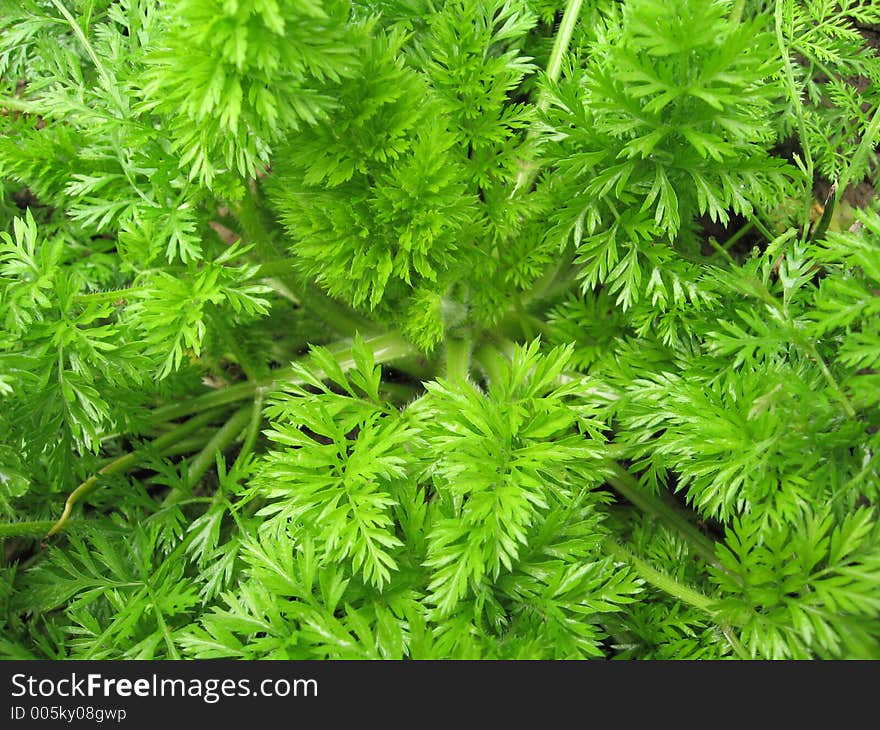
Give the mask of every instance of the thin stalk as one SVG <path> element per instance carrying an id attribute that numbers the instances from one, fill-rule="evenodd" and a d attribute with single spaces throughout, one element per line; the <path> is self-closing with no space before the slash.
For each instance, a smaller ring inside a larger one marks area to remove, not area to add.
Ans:
<path id="1" fill-rule="evenodd" d="M 108 301 L 114 302 L 129 296 L 142 294 L 149 290 L 144 287 L 130 287 L 112 290 L 91 292 L 84 292 L 73 296 L 73 301 L 78 304 L 87 303 L 96 303 Z"/>
<path id="2" fill-rule="evenodd" d="M 715 555 L 714 542 L 703 534 L 681 511 L 668 504 L 659 497 L 641 489 L 636 479 L 617 462 L 611 461 L 606 466 L 606 480 L 617 492 L 643 512 L 654 517 L 675 531 L 685 539 L 692 550 L 710 565 L 721 567 Z"/>
<path id="3" fill-rule="evenodd" d="M 860 143 L 849 164 L 839 178 L 835 195 L 835 202 L 839 202 L 849 184 L 851 183 L 854 172 L 859 167 L 870 152 L 876 146 L 880 129 L 880 105 L 875 110 L 872 118 L 862 138 Z"/>
<path id="4" fill-rule="evenodd" d="M 39 107 L 32 101 L 19 99 L 11 97 L 0 96 L 0 108 L 27 114 L 39 114 Z"/>
<path id="5" fill-rule="evenodd" d="M 568 50 L 575 27 L 581 10 L 582 0 L 567 0 L 562 20 L 555 36 L 546 71 L 546 77 L 552 84 L 560 79 L 564 56 Z M 516 182 L 511 193 L 511 197 L 519 190 L 528 190 L 531 186 L 538 171 L 538 163 L 522 161 Z M 539 97 L 536 104 L 538 109 L 542 111 L 547 109 L 549 102 L 547 95 L 539 92 Z M 527 133 L 527 140 L 532 140 L 537 135 L 534 128 Z"/>
<path id="6" fill-rule="evenodd" d="M 748 652 L 734 633 L 732 627 L 725 624 L 721 625 L 722 632 L 738 657 L 743 660 L 750 660 L 754 658 Z"/>
<path id="7" fill-rule="evenodd" d="M 96 69 L 103 85 L 116 104 L 120 112 L 125 112 L 126 108 L 118 87 L 94 49 L 83 30 L 60 0 L 51 0 L 52 3 L 62 15 L 77 37 Z"/>
<path id="8" fill-rule="evenodd" d="M 727 260 L 727 262 L 734 266 L 738 265 L 725 246 L 724 247 L 715 240 L 714 237 L 710 237 L 708 240 L 710 244 L 716 251 L 720 255 Z"/>
<path id="9" fill-rule="evenodd" d="M 579 16 L 583 0 L 568 0 L 554 43 L 548 63 L 546 74 L 550 81 L 555 82 L 560 78 L 563 58 L 569 47 L 572 35 Z M 546 108 L 546 99 L 539 101 L 540 108 Z"/>
<path id="10" fill-rule="evenodd" d="M 622 562 L 632 565 L 641 577 L 656 588 L 681 601 L 710 615 L 715 616 L 712 607 L 714 603 L 713 599 L 694 589 L 684 585 L 668 575 L 656 569 L 611 538 L 605 538 L 603 544 L 606 551 Z"/>
<path id="11" fill-rule="evenodd" d="M 730 249 L 748 233 L 756 227 L 753 221 L 749 221 L 739 229 L 728 239 L 723 244 L 719 244 L 714 238 L 710 238 L 710 244 L 717 250 L 727 255 L 728 260 L 735 263 L 729 253 Z"/>
<path id="12" fill-rule="evenodd" d="M 184 454 L 190 454 L 202 449 L 206 443 L 210 440 L 212 433 L 209 431 L 187 437 L 162 451 L 163 457 L 172 457 Z"/>
<path id="13" fill-rule="evenodd" d="M 214 390 L 199 396 L 154 409 L 150 418 L 151 426 L 174 420 L 210 409 L 252 398 L 261 383 L 252 381 L 246 381 Z"/>
<path id="14" fill-rule="evenodd" d="M 191 490 L 201 478 L 215 462 L 216 454 L 224 450 L 236 438 L 242 433 L 251 420 L 253 409 L 253 404 L 237 410 L 221 428 L 216 431 L 214 435 L 205 446 L 188 465 L 187 474 L 187 486 Z M 174 501 L 174 494 L 180 490 L 172 490 L 166 498 L 165 504 Z"/>
<path id="15" fill-rule="evenodd" d="M 134 466 L 147 452 L 147 448 L 130 452 L 118 458 L 88 478 L 72 491 L 66 500 L 62 514 L 46 533 L 46 537 L 50 537 L 64 528 L 70 516 L 73 507 L 89 493 L 97 487 L 100 477 L 126 472 Z M 184 437 L 200 428 L 211 421 L 216 415 L 216 411 L 212 410 L 201 413 L 168 433 L 157 438 L 151 443 L 150 451 L 160 451 L 171 446 Z"/>
<path id="16" fill-rule="evenodd" d="M 810 210 L 812 206 L 812 188 L 814 176 L 814 163 L 806 132 L 806 125 L 800 93 L 792 70 L 792 63 L 783 30 L 783 0 L 775 0 L 774 17 L 774 24 L 777 43 L 783 62 L 785 79 L 791 101 L 795 106 L 795 112 L 798 134 L 804 154 L 804 159 L 802 169 L 806 182 L 804 194 L 804 224 L 802 234 L 802 240 L 806 240 L 810 230 Z"/>
<path id="17" fill-rule="evenodd" d="M 252 451 L 256 442 L 263 416 L 262 412 L 264 397 L 266 389 L 261 387 L 257 389 L 251 414 L 251 419 L 246 432 L 243 444 L 237 456 L 233 466 L 233 470 L 242 465 L 244 461 Z"/>
<path id="18" fill-rule="evenodd" d="M 768 223 L 761 220 L 760 215 L 761 211 L 756 210 L 753 217 L 749 219 L 755 226 L 764 238 L 768 243 L 777 237 L 771 231 Z M 809 222 L 809 218 L 807 218 L 807 223 Z"/>
<path id="19" fill-rule="evenodd" d="M 607 536 L 603 542 L 605 550 L 620 561 L 631 565 L 644 580 L 659 590 L 707 614 L 717 623 L 734 652 L 742 659 L 752 659 L 734 633 L 733 628 L 726 623 L 718 621 L 718 616 L 714 607 L 715 601 L 710 597 L 692 588 L 681 583 L 665 573 L 661 572 L 614 540 Z"/>
<path id="20" fill-rule="evenodd" d="M 342 335 L 352 335 L 358 332 L 365 335 L 378 330 L 376 325 L 349 308 L 327 296 L 313 285 L 304 285 L 298 280 L 290 267 L 285 271 L 277 263 L 281 257 L 282 251 L 276 246 L 273 233 L 264 219 L 264 214 L 258 205 L 253 193 L 244 197 L 235 207 L 235 215 L 242 227 L 242 231 L 245 241 L 253 245 L 256 255 L 267 267 L 267 271 L 273 271 L 269 275 L 278 278 L 293 294 L 299 304 L 309 310 Z M 275 272 L 279 267 L 283 270 Z"/>
<path id="21" fill-rule="evenodd" d="M 253 398 L 260 387 L 270 391 L 285 383 L 297 383 L 301 382 L 290 368 L 283 368 L 272 372 L 271 379 L 244 382 L 204 394 L 179 403 L 158 408 L 153 411 L 151 421 L 154 424 L 176 419 L 205 409 Z M 418 355 L 418 351 L 398 334 L 393 331 L 385 334 L 367 339 L 364 342 L 372 349 L 375 362 L 380 364 Z M 336 358 L 344 372 L 351 369 L 355 366 L 351 345 L 339 343 L 330 351 L 336 350 Z M 306 356 L 303 361 L 307 364 L 310 357 Z"/>
<path id="22" fill-rule="evenodd" d="M 106 69 L 82 29 L 64 5 L 58 0 L 51 0 L 52 3 L 65 19 L 68 24 L 75 34 L 97 70 L 101 76 L 108 80 L 111 79 Z"/>
<path id="23" fill-rule="evenodd" d="M 56 522 L 49 520 L 45 521 L 37 521 L 8 523 L 0 524 L 0 539 L 15 537 L 28 537 L 43 538 Z"/>
<path id="24" fill-rule="evenodd" d="M 825 236 L 833 218 L 838 202 L 837 192 L 840 187 L 838 183 L 834 183 L 826 198 L 822 215 L 820 219 L 814 227 L 811 233 L 811 241 L 821 241 Z"/>

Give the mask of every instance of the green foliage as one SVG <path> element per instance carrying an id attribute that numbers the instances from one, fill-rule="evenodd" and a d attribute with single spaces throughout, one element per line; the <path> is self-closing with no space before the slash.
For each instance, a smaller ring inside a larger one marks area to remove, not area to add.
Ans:
<path id="1" fill-rule="evenodd" d="M 880 22 L 874 3 L 813 0 L 595 0 L 580 7 L 527 0 L 386 1 L 234 0 L 0 0 L 0 591 L 0 656 L 12 658 L 473 659 L 880 658 L 880 373 L 880 213 L 875 199 L 880 61 L 864 29 Z"/>
<path id="2" fill-rule="evenodd" d="M 348 2 L 326 2 L 181 0 L 164 9 L 167 24 L 158 35 L 149 54 L 142 92 L 148 109 L 170 120 L 172 142 L 189 174 L 210 186 L 215 174 L 229 170 L 248 177 L 269 163 L 271 144 L 306 122 L 312 123 L 326 115 L 335 104 L 327 86 L 354 74 L 357 64 L 359 31 L 346 24 L 350 17 Z"/>
<path id="3" fill-rule="evenodd" d="M 445 3 L 410 40 L 398 29 L 376 34 L 362 56 L 358 74 L 340 84 L 336 97 L 340 112 L 304 130 L 279 149 L 269 189 L 290 237 L 298 267 L 327 291 L 353 305 L 368 304 L 378 317 L 403 329 L 420 345 L 429 349 L 442 339 L 443 326 L 453 325 L 461 309 L 482 322 L 498 319 L 507 295 L 538 277 L 547 252 L 526 251 L 515 235 L 526 228 L 541 207 L 526 194 L 511 200 L 520 163 L 529 150 L 522 133 L 531 121 L 531 106 L 511 99 L 531 66 L 520 46 L 535 20 L 520 3 Z"/>
<path id="4" fill-rule="evenodd" d="M 837 180 L 845 170 L 855 162 L 858 168 L 849 171 L 855 180 L 867 174 L 868 160 L 855 161 L 850 159 L 853 145 L 857 143 L 867 122 L 866 111 L 878 105 L 877 85 L 880 80 L 880 58 L 866 47 L 860 29 L 868 29 L 880 22 L 880 9 L 874 4 L 850 0 L 834 3 L 815 0 L 801 2 L 787 1 L 780 3 L 781 31 L 789 53 L 796 54 L 805 61 L 792 69 L 808 102 L 794 112 L 801 117 L 802 127 L 798 127 L 805 155 L 814 158 L 816 166 L 828 179 Z M 800 99 L 792 101 L 799 106 Z"/>
<path id="5" fill-rule="evenodd" d="M 556 171 L 545 180 L 563 202 L 553 214 L 550 235 L 575 239 L 585 290 L 604 285 L 624 310 L 649 299 L 653 313 L 647 324 L 652 327 L 658 310 L 700 307 L 709 295 L 699 283 L 699 270 L 689 259 L 695 248 L 693 221 L 699 214 L 727 224 L 731 214 L 749 215 L 769 206 L 786 193 L 787 173 L 784 162 L 768 154 L 778 135 L 773 115 L 784 94 L 778 79 L 780 63 L 772 49 L 773 38 L 760 19 L 738 23 L 729 18 L 730 3 L 681 0 L 670 3 L 637 0 L 609 10 L 581 52 L 586 59 L 552 90 L 548 119 L 552 155 L 558 159 Z"/>

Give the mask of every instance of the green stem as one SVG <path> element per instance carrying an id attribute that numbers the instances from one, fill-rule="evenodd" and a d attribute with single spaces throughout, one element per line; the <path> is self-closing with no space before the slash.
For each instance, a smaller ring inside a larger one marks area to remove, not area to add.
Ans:
<path id="1" fill-rule="evenodd" d="M 245 349 L 240 344 L 228 322 L 222 317 L 212 317 L 211 324 L 227 351 L 241 368 L 248 380 L 258 380 L 268 369 L 265 363 L 253 360 Z"/>
<path id="2" fill-rule="evenodd" d="M 102 84 L 121 112 L 125 112 L 127 108 L 120 93 L 119 88 L 89 41 L 79 24 L 63 4 L 58 0 L 51 0 L 52 4 L 57 8 L 80 42 L 96 69 Z"/>
<path id="3" fill-rule="evenodd" d="M 78 294 L 73 297 L 73 301 L 78 304 L 89 303 L 96 303 L 108 301 L 117 301 L 133 295 L 139 295 L 145 293 L 150 290 L 143 287 L 130 287 L 112 290 L 91 292 L 83 292 Z"/>
<path id="4" fill-rule="evenodd" d="M 204 394 L 179 403 L 154 409 L 150 423 L 155 424 L 180 418 L 205 409 L 253 398 L 259 388 L 273 390 L 283 383 L 300 382 L 291 368 L 283 368 L 272 372 L 272 379 L 244 382 Z M 414 356 L 418 354 L 417 350 L 398 334 L 393 331 L 379 336 L 365 339 L 365 343 L 372 349 L 375 362 L 379 364 Z M 328 349 L 335 350 L 336 357 L 343 371 L 351 369 L 355 366 L 351 345 L 338 343 Z M 308 355 L 303 362 L 308 363 Z"/>
<path id="5" fill-rule="evenodd" d="M 864 160 L 877 143 L 877 139 L 880 134 L 880 105 L 875 110 L 872 118 L 862 138 L 860 143 L 849 164 L 839 178 L 837 188 L 835 195 L 835 202 L 838 202 L 851 182 L 855 171 L 860 167 Z"/>
<path id="6" fill-rule="evenodd" d="M 856 410 L 831 372 L 826 362 L 813 343 L 802 338 L 797 341 L 804 350 L 818 365 L 826 381 L 841 403 L 846 413 L 851 419 L 855 419 L 857 416 Z"/>
<path id="7" fill-rule="evenodd" d="M 712 608 L 714 601 L 703 593 L 680 583 L 668 575 L 656 569 L 643 560 L 609 537 L 604 540 L 603 544 L 607 552 L 622 562 L 632 565 L 641 577 L 656 588 L 673 597 L 714 617 Z"/>
<path id="8" fill-rule="evenodd" d="M 154 409 L 150 417 L 150 426 L 174 420 L 196 413 L 248 399 L 253 397 L 257 389 L 261 384 L 257 382 L 249 381 L 228 386 L 176 403 Z"/>
<path id="9" fill-rule="evenodd" d="M 58 0 L 51 0 L 52 3 L 65 19 L 77 37 L 99 74 L 109 81 L 109 74 L 82 29 L 64 5 Z"/>
<path id="10" fill-rule="evenodd" d="M 310 311 L 342 335 L 353 335 L 358 332 L 364 335 L 379 330 L 376 325 L 349 308 L 327 296 L 314 285 L 304 284 L 297 279 L 291 266 L 285 271 L 278 263 L 282 253 L 276 245 L 273 232 L 265 218 L 263 210 L 258 206 L 255 194 L 244 196 L 235 209 L 236 217 L 241 225 L 245 241 L 253 245 L 257 256 L 265 265 L 272 276 L 280 279 L 286 288 L 291 291 L 299 304 Z"/>
<path id="11" fill-rule="evenodd" d="M 266 389 L 261 387 L 257 389 L 251 414 L 251 419 L 246 432 L 243 444 L 237 456 L 233 466 L 233 470 L 242 465 L 247 457 L 252 451 L 256 442 L 263 416 L 262 412 L 264 397 Z"/>
<path id="12" fill-rule="evenodd" d="M 197 430 L 212 420 L 216 415 L 216 411 L 212 410 L 200 414 L 169 432 L 155 439 L 149 449 L 143 449 L 128 453 L 116 459 L 80 484 L 67 498 L 62 514 L 46 533 L 46 537 L 52 536 L 63 529 L 69 518 L 73 507 L 98 486 L 99 477 L 127 472 L 148 452 L 160 451 L 171 446 L 187 435 Z"/>
<path id="13" fill-rule="evenodd" d="M 264 278 L 275 277 L 279 277 L 283 278 L 289 276 L 294 270 L 294 259 L 281 257 L 263 261 L 259 266 L 257 275 Z"/>
<path id="14" fill-rule="evenodd" d="M 726 246 L 722 247 L 713 236 L 708 239 L 709 244 L 714 248 L 717 253 L 727 260 L 727 262 L 733 266 L 737 266 L 737 263 L 733 257 L 729 252 Z"/>
<path id="15" fill-rule="evenodd" d="M 823 240 L 826 234 L 834 215 L 838 202 L 837 192 L 840 187 L 838 183 L 834 183 L 825 200 L 823 213 L 817 224 L 815 225 L 811 234 L 811 240 L 815 242 Z"/>
<path id="16" fill-rule="evenodd" d="M 665 573 L 661 572 L 614 540 L 607 536 L 603 542 L 604 549 L 621 562 L 631 565 L 643 580 L 662 592 L 707 614 L 717 624 L 736 655 L 741 659 L 746 660 L 752 659 L 734 632 L 734 628 L 726 622 L 719 620 L 719 615 L 714 607 L 716 600 L 692 588 L 681 583 Z"/>
<path id="17" fill-rule="evenodd" d="M 761 216 L 762 211 L 756 208 L 752 216 L 749 220 L 758 230 L 767 242 L 773 241 L 777 236 L 772 233 L 770 223 L 762 220 L 760 216 Z M 809 223 L 809 217 L 806 222 Z"/>
<path id="18" fill-rule="evenodd" d="M 775 32 L 777 43 L 783 62 L 785 80 L 787 85 L 790 99 L 795 108 L 795 113 L 799 138 L 804 155 L 804 165 L 802 169 L 805 179 L 804 204 L 804 222 L 801 239 L 805 240 L 810 231 L 810 212 L 813 197 L 812 192 L 814 173 L 814 164 L 806 130 L 806 125 L 800 93 L 792 70 L 792 63 L 783 30 L 783 0 L 775 0 L 774 19 Z"/>
<path id="19" fill-rule="evenodd" d="M 0 524 L 0 539 L 15 537 L 30 537 L 39 538 L 44 537 L 56 522 L 49 520 L 44 521 L 39 521 L 8 523 Z"/>
<path id="20" fill-rule="evenodd" d="M 500 358 L 503 356 L 497 347 L 488 344 L 484 344 L 475 349 L 474 356 L 476 360 L 482 368 L 490 382 L 499 382 L 502 378 L 502 371 L 500 367 Z M 508 340 L 498 344 L 502 346 L 513 345 Z"/>
<path id="21" fill-rule="evenodd" d="M 560 26 L 557 33 L 548 63 L 546 74 L 550 82 L 555 82 L 560 78 L 563 58 L 568 49 L 580 12 L 583 0 L 568 0 Z M 546 100 L 538 103 L 541 108 L 546 108 Z"/>
<path id="22" fill-rule="evenodd" d="M 226 449 L 232 441 L 242 433 L 250 421 L 254 408 L 252 404 L 236 411 L 229 419 L 214 435 L 205 446 L 188 465 L 187 474 L 187 487 L 191 490 L 214 463 L 218 453 Z M 165 504 L 175 501 L 174 495 L 179 492 L 182 497 L 182 490 L 172 490 L 166 498 Z"/>
<path id="23" fill-rule="evenodd" d="M 571 42 L 571 38 L 579 16 L 583 0 L 567 0 L 562 20 L 555 36 L 546 71 L 546 76 L 549 82 L 554 83 L 560 79 L 563 60 Z M 538 172 L 538 164 L 534 162 L 523 161 L 520 166 L 516 181 L 511 192 L 511 197 L 519 190 L 529 190 Z M 537 108 L 542 111 L 547 109 L 549 102 L 546 93 L 540 92 L 536 104 Z M 534 127 L 527 134 L 527 141 L 535 139 L 536 131 Z"/>
<path id="24" fill-rule="evenodd" d="M 610 537 L 606 537 L 603 543 L 605 550 L 620 561 L 631 565 L 644 580 L 659 590 L 707 614 L 716 622 L 736 655 L 741 659 L 747 660 L 752 659 L 735 634 L 732 627 L 726 623 L 718 621 L 718 616 L 714 607 L 715 601 L 708 596 L 694 589 L 679 582 L 667 574 L 658 570 L 637 556 Z"/>
<path id="25" fill-rule="evenodd" d="M 522 299 L 522 305 L 528 308 L 539 302 L 553 302 L 570 291 L 572 287 L 577 281 L 579 271 L 577 266 L 573 265 L 575 257 L 575 246 L 570 242 L 558 261 L 552 268 Z"/>
<path id="26" fill-rule="evenodd" d="M 446 363 L 446 378 L 453 380 L 467 380 L 470 370 L 470 361 L 472 344 L 469 338 L 457 337 L 449 337 L 445 343 Z"/>
<path id="27" fill-rule="evenodd" d="M 714 240 L 714 238 L 710 238 L 710 244 L 717 250 L 719 250 L 726 254 L 729 260 L 733 261 L 729 253 L 730 249 L 749 232 L 755 228 L 755 225 L 753 221 L 749 221 L 729 238 L 725 241 L 723 245 Z"/>
<path id="28" fill-rule="evenodd" d="M 612 461 L 606 465 L 606 480 L 618 493 L 643 512 L 656 518 L 675 531 L 685 539 L 692 550 L 710 565 L 720 567 L 715 554 L 715 543 L 706 536 L 676 508 L 668 504 L 658 496 L 650 493 L 640 487 L 638 480 L 616 462 Z"/>
<path id="29" fill-rule="evenodd" d="M 39 114 L 39 107 L 32 101 L 19 99 L 11 97 L 0 96 L 0 108 L 19 112 L 27 114 Z"/>
<path id="30" fill-rule="evenodd" d="M 206 443 L 210 440 L 212 433 L 209 431 L 192 435 L 177 442 L 173 445 L 163 450 L 162 453 L 163 457 L 171 457 L 193 453 L 202 449 Z"/>

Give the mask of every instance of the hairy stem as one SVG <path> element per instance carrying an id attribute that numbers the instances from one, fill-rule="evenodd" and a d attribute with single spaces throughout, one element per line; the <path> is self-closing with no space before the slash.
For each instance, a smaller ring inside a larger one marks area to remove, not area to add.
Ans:
<path id="1" fill-rule="evenodd" d="M 563 58 L 569 47 L 572 35 L 579 16 L 583 0 L 568 0 L 554 43 L 548 63 L 546 74 L 549 80 L 553 82 L 558 80 L 561 73 Z M 546 105 L 546 101 L 542 100 L 538 103 L 543 109 Z"/>
<path id="2" fill-rule="evenodd" d="M 692 550 L 710 565 L 720 567 L 715 554 L 714 542 L 706 536 L 680 511 L 657 496 L 650 493 L 641 488 L 637 480 L 617 462 L 611 461 L 606 466 L 606 480 L 618 493 L 643 512 L 659 520 L 684 538 Z"/>
<path id="3" fill-rule="evenodd" d="M 681 601 L 708 614 L 713 615 L 712 607 L 714 600 L 696 590 L 680 583 L 668 575 L 656 569 L 611 538 L 605 538 L 603 544 L 607 552 L 622 562 L 632 565 L 641 577 L 656 588 Z"/>
<path id="4" fill-rule="evenodd" d="M 44 537 L 51 528 L 55 525 L 55 521 L 48 520 L 44 521 L 38 521 L 7 523 L 0 524 L 0 539 L 15 537 Z"/>
<path id="5" fill-rule="evenodd" d="M 581 10 L 582 0 L 568 0 L 565 9 L 562 20 L 556 34 L 546 70 L 546 77 L 551 83 L 555 83 L 560 78 L 564 56 L 568 50 L 573 32 Z M 531 186 L 538 171 L 538 163 L 523 160 L 510 196 L 521 190 L 528 190 Z M 549 102 L 546 94 L 540 92 L 535 106 L 540 110 L 544 111 L 548 107 Z M 536 133 L 534 128 L 527 133 L 527 140 L 533 140 Z"/>
<path id="6" fill-rule="evenodd" d="M 449 337 L 446 342 L 445 346 L 446 360 L 446 377 L 450 379 L 467 379 L 470 371 L 470 361 L 472 344 L 470 338 L 460 337 Z"/>
<path id="7" fill-rule="evenodd" d="M 713 606 L 715 602 L 712 598 L 692 588 L 681 583 L 665 573 L 658 570 L 608 536 L 603 542 L 605 550 L 620 561 L 631 565 L 641 577 L 648 583 L 659 590 L 705 613 L 717 622 L 718 616 Z M 734 652 L 741 659 L 750 659 L 751 657 L 742 645 L 731 626 L 723 622 L 718 622 L 718 625 Z"/>

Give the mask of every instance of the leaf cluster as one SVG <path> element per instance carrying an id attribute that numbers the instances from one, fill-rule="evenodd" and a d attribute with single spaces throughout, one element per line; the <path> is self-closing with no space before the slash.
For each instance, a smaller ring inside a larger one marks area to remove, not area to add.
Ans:
<path id="1" fill-rule="evenodd" d="M 865 29 L 880 22 L 874 3 L 815 0 L 601 0 L 555 3 L 538 0 L 0 0 L 0 542 L 0 656 L 18 658 L 561 659 L 880 658 L 880 459 L 880 210 L 875 199 L 880 61 Z"/>

